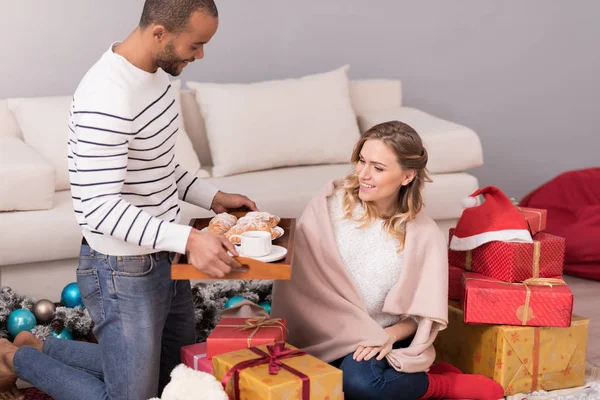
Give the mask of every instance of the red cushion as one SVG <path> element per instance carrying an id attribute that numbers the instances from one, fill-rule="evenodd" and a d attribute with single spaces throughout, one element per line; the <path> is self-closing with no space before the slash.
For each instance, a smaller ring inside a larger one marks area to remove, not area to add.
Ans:
<path id="1" fill-rule="evenodd" d="M 563 237 L 566 241 L 565 273 L 589 279 L 600 280 L 600 167 L 566 172 L 556 177 L 525 196 L 519 204 L 525 207 L 529 207 L 546 209 L 548 213 L 546 232 Z"/>

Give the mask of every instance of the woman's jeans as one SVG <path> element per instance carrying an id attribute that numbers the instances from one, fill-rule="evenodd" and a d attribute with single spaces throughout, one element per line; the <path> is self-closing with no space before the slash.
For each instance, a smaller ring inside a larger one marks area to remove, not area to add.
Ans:
<path id="1" fill-rule="evenodd" d="M 356 362 L 353 358 L 353 353 L 330 363 L 343 371 L 343 388 L 345 400 L 383 400 L 420 399 L 427 391 L 429 382 L 426 372 L 412 373 L 405 373 L 396 371 L 385 358 L 379 361 L 374 357 L 367 361 Z M 412 338 L 394 343 L 393 348 L 403 348 L 408 346 Z"/>

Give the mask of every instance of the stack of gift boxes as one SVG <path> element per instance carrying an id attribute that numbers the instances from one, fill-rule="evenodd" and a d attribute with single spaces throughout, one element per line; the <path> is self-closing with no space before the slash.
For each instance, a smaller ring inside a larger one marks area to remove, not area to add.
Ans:
<path id="1" fill-rule="evenodd" d="M 473 194 L 483 196 L 491 205 L 485 210 L 471 212 L 469 224 L 479 226 L 485 231 L 486 220 L 501 218 L 500 224 L 510 227 L 511 221 L 516 221 L 514 232 L 499 233 L 498 240 L 487 241 L 468 250 L 453 250 L 455 227 L 449 230 L 449 324 L 447 329 L 439 333 L 435 343 L 438 361 L 450 362 L 466 373 L 481 374 L 492 378 L 504 387 L 506 395 L 544 390 L 554 390 L 584 385 L 585 366 L 589 320 L 573 314 L 573 295 L 562 278 L 565 249 L 565 239 L 544 232 L 547 215 L 546 210 L 517 207 L 498 188 L 489 187 Z M 521 220 L 531 240 L 513 240 L 509 239 L 519 228 Z M 467 210 L 455 228 L 459 227 Z M 507 200 L 512 209 L 507 209 Z"/>
<path id="2" fill-rule="evenodd" d="M 342 371 L 286 343 L 287 337 L 286 319 L 259 317 L 255 318 L 222 318 L 208 337 L 206 342 L 181 347 L 181 361 L 193 369 L 213 374 L 223 385 L 230 399 L 236 400 L 247 399 L 283 399 L 298 400 L 319 399 L 342 400 Z"/>

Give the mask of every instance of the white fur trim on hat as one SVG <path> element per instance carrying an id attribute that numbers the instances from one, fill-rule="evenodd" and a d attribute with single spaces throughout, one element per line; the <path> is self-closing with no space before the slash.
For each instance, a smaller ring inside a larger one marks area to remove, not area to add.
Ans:
<path id="1" fill-rule="evenodd" d="M 470 196 L 461 199 L 461 204 L 463 208 L 472 208 L 478 205 L 478 201 L 476 197 L 472 197 Z"/>
<path id="2" fill-rule="evenodd" d="M 461 238 L 453 236 L 450 243 L 450 249 L 459 251 L 463 251 L 475 248 L 483 244 L 493 241 L 516 242 L 529 243 L 533 242 L 531 235 L 527 230 L 522 230 L 518 229 L 516 230 L 506 230 L 486 232 L 467 237 Z"/>

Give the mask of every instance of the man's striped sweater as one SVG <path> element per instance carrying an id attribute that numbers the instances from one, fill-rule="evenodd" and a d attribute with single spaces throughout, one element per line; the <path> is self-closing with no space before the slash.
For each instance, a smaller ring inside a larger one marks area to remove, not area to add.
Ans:
<path id="1" fill-rule="evenodd" d="M 141 70 L 113 51 L 113 45 L 87 73 L 76 90 L 70 112 L 68 152 L 72 199 L 77 220 L 89 245 L 96 251 L 111 255 L 139 255 L 163 250 L 184 253 L 191 227 L 178 224 L 180 214 L 178 199 L 209 209 L 217 189 L 183 169 L 176 161 L 174 149 L 180 124 L 179 107 L 166 73 L 160 69 L 154 74 Z"/>

